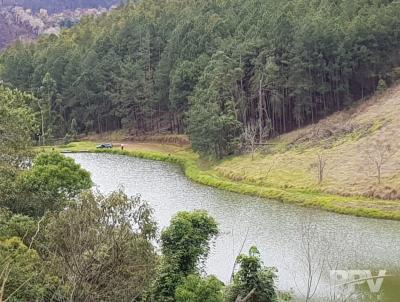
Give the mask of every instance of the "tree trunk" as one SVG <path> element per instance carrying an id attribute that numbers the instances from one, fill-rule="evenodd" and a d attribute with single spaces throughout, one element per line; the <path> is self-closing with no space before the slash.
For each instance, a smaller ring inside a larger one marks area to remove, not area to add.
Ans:
<path id="1" fill-rule="evenodd" d="M 245 296 L 247 297 L 242 298 L 240 295 L 237 297 L 235 302 L 246 302 L 250 301 L 250 300 L 255 293 L 256 289 L 254 288 L 249 292 L 250 293 Z"/>
<path id="2" fill-rule="evenodd" d="M 42 106 L 41 107 L 40 102 L 38 99 L 38 106 L 40 110 L 41 118 L 41 134 L 39 140 L 39 146 L 40 144 L 44 145 L 45 144 L 44 129 L 44 116 Z"/>
<path id="3" fill-rule="evenodd" d="M 262 143 L 262 119 L 263 115 L 262 104 L 262 89 L 263 75 L 260 80 L 259 89 L 259 100 L 258 105 L 259 119 L 258 124 L 259 122 L 259 143 Z"/>

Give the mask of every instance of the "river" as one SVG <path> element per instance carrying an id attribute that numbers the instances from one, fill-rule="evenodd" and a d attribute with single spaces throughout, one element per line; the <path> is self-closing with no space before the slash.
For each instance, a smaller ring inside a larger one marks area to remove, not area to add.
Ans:
<path id="1" fill-rule="evenodd" d="M 179 211 L 199 209 L 207 210 L 219 223 L 220 234 L 214 243 L 205 269 L 208 274 L 213 274 L 225 282 L 229 281 L 235 259 L 243 246 L 243 252 L 247 252 L 251 246 L 257 246 L 266 265 L 276 267 L 278 271 L 278 289 L 291 290 L 299 296 L 306 291 L 305 282 L 308 278 L 307 268 L 310 261 L 315 269 L 314 280 L 322 271 L 322 277 L 316 296 L 330 296 L 329 273 L 330 269 L 351 270 L 361 269 L 376 271 L 381 270 L 398 271 L 400 267 L 400 222 L 346 216 L 274 201 L 227 192 L 197 184 L 187 179 L 183 174 L 180 168 L 172 164 L 116 155 L 80 153 L 68 155 L 90 172 L 96 188 L 103 193 L 108 193 L 122 187 L 128 195 L 140 194 L 152 207 L 160 229 L 168 225 L 172 216 Z M 311 256 L 306 258 L 307 250 Z"/>

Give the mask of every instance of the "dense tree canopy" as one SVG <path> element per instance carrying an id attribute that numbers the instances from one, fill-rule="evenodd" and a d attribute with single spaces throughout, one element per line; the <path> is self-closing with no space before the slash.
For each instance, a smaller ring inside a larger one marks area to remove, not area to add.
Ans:
<path id="1" fill-rule="evenodd" d="M 31 154 L 31 148 L 32 140 L 37 128 L 37 121 L 36 116 L 30 107 L 34 100 L 30 95 L 6 88 L 0 84 L 0 167 L 19 167 L 25 164 L 27 159 Z"/>
<path id="2" fill-rule="evenodd" d="M 61 210 L 70 199 L 75 197 L 81 192 L 90 188 L 92 184 L 89 173 L 83 169 L 71 159 L 54 152 L 39 154 L 33 161 L 33 165 L 30 169 L 20 170 L 16 170 L 4 169 L 4 174 L 0 178 L 0 207 L 4 207 L 9 209 L 15 213 L 19 213 L 34 217 L 40 217 L 47 211 L 56 211 Z"/>
<path id="3" fill-rule="evenodd" d="M 75 163 L 73 159 L 64 156 L 56 152 L 51 153 L 44 153 L 37 155 L 33 161 L 32 168 L 24 175 L 25 177 L 24 182 L 29 182 L 32 186 L 42 191 L 49 191 L 56 192 L 68 198 L 72 198 L 78 195 L 81 191 L 91 189 L 92 183 L 89 172 L 81 168 L 79 164 Z"/>
<path id="4" fill-rule="evenodd" d="M 80 25 L 63 32 L 60 37 L 50 36 L 30 45 L 18 45 L 5 51 L 1 57 L 1 79 L 6 83 L 35 93 L 41 100 L 33 109 L 43 114 L 44 126 L 41 135 L 63 137 L 73 127 L 80 132 L 95 131 L 99 132 L 127 128 L 136 133 L 154 131 L 188 132 L 196 150 L 221 156 L 230 153 L 243 127 L 250 124 L 257 125 L 259 133 L 267 126 L 269 135 L 276 135 L 314 121 L 374 92 L 380 79 L 388 83 L 393 80 L 392 69 L 399 65 L 400 27 L 400 5 L 398 1 L 382 0 L 312 0 L 236 0 L 220 1 L 142 0 L 114 11 L 105 17 L 83 20 Z"/>

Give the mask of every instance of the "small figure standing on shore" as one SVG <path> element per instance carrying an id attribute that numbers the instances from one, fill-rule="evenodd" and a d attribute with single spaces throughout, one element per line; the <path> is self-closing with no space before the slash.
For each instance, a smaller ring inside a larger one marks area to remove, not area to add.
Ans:
<path id="1" fill-rule="evenodd" d="M 121 144 L 121 150 L 124 150 L 124 144 Z"/>

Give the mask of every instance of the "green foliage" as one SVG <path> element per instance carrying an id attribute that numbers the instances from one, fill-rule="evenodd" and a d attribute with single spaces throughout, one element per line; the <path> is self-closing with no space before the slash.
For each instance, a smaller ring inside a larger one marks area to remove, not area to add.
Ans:
<path id="1" fill-rule="evenodd" d="M 44 217 L 35 219 L 18 214 L 14 216 L 11 211 L 0 208 L 0 285 L 5 282 L 3 298 L 9 301 L 63 301 L 68 298 L 77 301 L 87 300 L 96 301 L 132 301 L 132 297 L 139 297 L 149 285 L 154 275 L 157 258 L 153 244 L 156 234 L 156 225 L 152 217 L 152 210 L 139 197 L 129 198 L 121 192 L 115 192 L 108 196 L 104 196 L 87 191 L 64 205 L 63 211 L 50 213 Z M 37 164 L 46 166 L 59 160 L 51 156 L 37 158 Z M 33 214 L 42 211 L 43 204 L 33 203 L 29 209 Z M 15 202 L 26 207 L 24 196 L 21 192 L 15 196 Z M 45 192 L 37 190 L 38 197 L 46 196 Z M 0 298 L 3 290 L 0 286 Z M 26 194 L 34 193 L 28 190 Z"/>
<path id="2" fill-rule="evenodd" d="M 63 144 L 66 145 L 70 144 L 72 142 L 72 138 L 70 134 L 68 133 L 64 136 L 63 140 Z"/>
<path id="3" fill-rule="evenodd" d="M 233 85 L 238 78 L 233 69 L 233 61 L 223 53 L 220 52 L 215 54 L 204 71 L 191 102 L 191 106 L 188 115 L 188 131 L 191 141 L 193 149 L 205 155 L 214 155 L 219 158 L 223 156 L 231 153 L 236 149 L 234 143 L 240 132 L 240 124 L 236 117 L 237 115 L 235 109 Z"/>
<path id="4" fill-rule="evenodd" d="M 44 273 L 45 270 L 44 263 L 37 254 L 35 250 L 29 248 L 22 243 L 21 239 L 15 237 L 7 239 L 0 239 L 0 284 L 4 285 L 3 301 L 10 301 L 14 302 L 21 301 L 43 301 L 45 297 L 50 296 L 53 291 L 58 285 L 58 279 L 50 276 Z M 2 289 L 0 289 L 1 294 Z"/>
<path id="5" fill-rule="evenodd" d="M 198 265 L 208 256 L 210 240 L 219 233 L 217 224 L 213 218 L 209 216 L 205 211 L 196 211 L 194 212 L 181 212 L 172 218 L 170 225 L 162 232 L 161 237 L 163 259 L 158 269 L 156 278 L 146 297 L 145 301 L 160 302 L 175 301 L 175 292 L 178 286 L 184 283 L 184 278 L 189 275 L 198 273 Z"/>
<path id="6" fill-rule="evenodd" d="M 10 209 L 12 212 L 35 217 L 41 217 L 47 211 L 61 210 L 69 199 L 75 197 L 82 191 L 90 188 L 92 184 L 89 173 L 83 169 L 71 159 L 67 158 L 56 152 L 39 154 L 34 160 L 32 168 L 28 170 L 17 171 L 7 170 L 8 175 L 5 177 L 0 177 L 0 206 Z"/>
<path id="7" fill-rule="evenodd" d="M 189 61 L 182 61 L 175 69 L 171 71 L 170 81 L 171 81 L 170 87 L 170 91 L 169 96 L 171 101 L 171 105 L 174 110 L 182 110 L 186 111 L 189 107 L 189 98 L 194 90 L 199 79 L 204 69 L 208 63 L 209 59 L 207 55 L 202 55 L 193 62 Z"/>
<path id="8" fill-rule="evenodd" d="M 22 238 L 25 244 L 30 244 L 35 233 L 37 228 L 37 222 L 32 218 L 27 216 L 19 215 L 14 215 L 9 211 L 5 209 L 0 208 L 0 238 L 6 238 L 17 237 Z"/>
<path id="9" fill-rule="evenodd" d="M 377 92 L 380 93 L 380 94 L 385 92 L 388 88 L 387 84 L 386 83 L 383 79 L 380 79 L 377 86 Z"/>
<path id="10" fill-rule="evenodd" d="M 274 269 L 264 267 L 260 258 L 260 255 L 256 247 L 252 247 L 249 252 L 249 255 L 240 255 L 237 260 L 237 262 L 240 266 L 239 271 L 234 275 L 233 284 L 229 286 L 227 290 L 226 301 L 229 302 L 235 302 L 238 296 L 245 297 L 254 289 L 254 293 L 248 301 L 255 302 L 273 302 L 277 301 L 277 296 L 274 283 L 276 276 Z"/>
<path id="11" fill-rule="evenodd" d="M 49 139 L 53 138 L 53 135 L 60 136 L 61 132 L 60 125 L 62 125 L 62 118 L 61 114 L 60 101 L 57 94 L 57 83 L 51 76 L 48 71 L 44 76 L 42 80 L 41 85 L 38 89 L 38 98 L 36 106 L 36 109 L 39 113 L 41 122 L 40 127 L 39 144 L 45 145 L 48 140 Z"/>
<path id="12" fill-rule="evenodd" d="M 156 225 L 152 217 L 152 212 L 148 205 L 138 197 L 128 198 L 123 192 L 115 192 L 108 196 L 104 196 L 87 192 L 80 196 L 76 203 L 71 204 L 68 208 L 52 217 L 46 228 L 45 236 L 49 253 L 49 261 L 60 276 L 68 289 L 68 295 L 72 301 L 132 301 L 132 297 L 139 297 L 151 281 L 156 263 L 156 255 L 152 242 L 155 238 L 156 230 Z"/>
<path id="13" fill-rule="evenodd" d="M 29 241 L 34 235 L 35 221 L 25 215 L 39 217 L 49 210 L 61 210 L 69 198 L 73 198 L 82 191 L 91 187 L 90 175 L 72 160 L 64 157 L 57 153 L 41 154 L 34 159 L 32 168 L 27 169 L 31 164 L 33 154 L 31 146 L 31 139 L 37 132 L 37 119 L 31 108 L 35 105 L 37 100 L 30 95 L 6 88 L 0 85 L 0 184 L 0 207 L 7 208 L 18 215 L 12 216 L 9 212 L 1 210 L 0 221 L 0 236 L 6 238 L 15 236 L 23 238 L 24 242 L 30 243 Z M 45 76 L 44 85 L 51 83 L 50 76 Z"/>
<path id="14" fill-rule="evenodd" d="M 203 302 L 205 301 L 210 302 L 223 302 L 222 288 L 223 290 L 223 283 L 213 276 L 202 278 L 197 275 L 188 275 L 184 280 L 181 285 L 178 286 L 175 293 L 175 302 Z"/>
<path id="15" fill-rule="evenodd" d="M 73 198 L 82 191 L 91 188 L 92 184 L 89 172 L 81 168 L 79 164 L 76 164 L 74 160 L 70 158 L 68 158 L 57 152 L 52 152 L 50 153 L 41 153 L 34 159 L 32 168 L 24 174 L 24 182 L 29 183 L 32 187 L 39 188 L 43 191 L 48 191 L 61 194 L 68 198 Z"/>
<path id="16" fill-rule="evenodd" d="M 26 160 L 31 156 L 31 146 L 32 138 L 37 128 L 36 118 L 33 112 L 29 107 L 34 100 L 32 96 L 18 91 L 19 90 L 12 90 L 0 85 L 0 165 L 19 167 L 26 164 Z"/>
<path id="17" fill-rule="evenodd" d="M 282 292 L 278 293 L 278 301 L 281 302 L 288 302 L 293 301 L 292 293 L 290 292 Z"/>
<path id="18" fill-rule="evenodd" d="M 208 215 L 205 211 L 197 211 L 193 212 L 181 212 L 174 216 L 171 221 L 170 226 L 165 229 L 161 234 L 162 250 L 164 257 L 178 266 L 179 271 L 186 275 L 196 272 L 196 265 L 207 257 L 209 250 L 209 243 L 212 238 L 217 235 L 218 231 L 217 224 L 213 218 Z"/>
<path id="19" fill-rule="evenodd" d="M 257 123 L 259 128 L 271 128 L 270 135 L 277 135 L 317 120 L 375 92 L 380 75 L 387 78 L 398 65 L 398 50 L 400 46 L 398 3 L 384 0 L 328 1 L 286 0 L 170 1 L 142 0 L 98 18 L 87 18 L 58 37 L 47 37 L 34 44 L 19 43 L 3 52 L 0 57 L 0 80 L 26 91 L 33 91 L 39 100 L 31 106 L 41 117 L 41 138 L 43 143 L 52 137 L 63 137 L 74 128 L 81 132 L 100 132 L 129 128 L 135 133 L 158 131 L 187 132 L 193 141 L 194 148 L 204 154 L 218 157 L 232 153 L 242 128 Z"/>
<path id="20" fill-rule="evenodd" d="M 399 80 L 400 78 L 400 67 L 397 67 L 393 69 L 391 74 L 391 78 L 395 81 Z"/>

